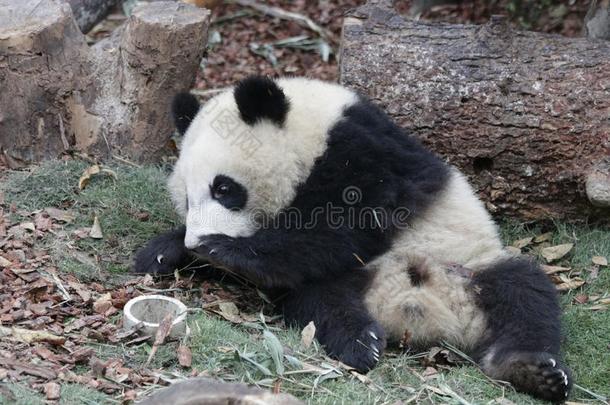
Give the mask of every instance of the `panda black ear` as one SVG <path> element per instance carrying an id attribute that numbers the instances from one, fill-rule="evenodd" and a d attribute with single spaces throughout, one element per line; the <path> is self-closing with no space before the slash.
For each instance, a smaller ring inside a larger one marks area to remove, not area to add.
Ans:
<path id="1" fill-rule="evenodd" d="M 234 97 L 242 119 L 246 124 L 253 125 L 263 119 L 269 119 L 278 126 L 282 126 L 284 122 L 289 109 L 289 102 L 281 88 L 271 79 L 267 77 L 257 76 L 252 76 L 241 81 L 237 84 L 234 90 Z"/>
<path id="2" fill-rule="evenodd" d="M 174 98 L 172 104 L 172 113 L 175 125 L 179 133 L 183 135 L 186 131 L 199 110 L 200 106 L 199 102 L 195 96 L 189 93 L 179 93 Z"/>

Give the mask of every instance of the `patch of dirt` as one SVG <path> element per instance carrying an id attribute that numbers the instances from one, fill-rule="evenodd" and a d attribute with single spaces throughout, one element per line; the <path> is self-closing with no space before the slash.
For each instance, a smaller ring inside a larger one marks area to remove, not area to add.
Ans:
<path id="1" fill-rule="evenodd" d="M 333 51 L 328 62 L 324 62 L 318 52 L 289 48 L 276 48 L 272 51 L 277 59 L 276 67 L 264 56 L 256 55 L 251 49 L 252 44 L 270 44 L 280 40 L 302 36 L 307 36 L 312 39 L 318 39 L 318 34 L 298 24 L 294 21 L 283 20 L 254 12 L 248 8 L 233 4 L 223 5 L 214 10 L 213 24 L 210 30 L 212 39 L 216 30 L 221 43 L 211 46 L 207 59 L 197 81 L 196 88 L 207 89 L 225 87 L 249 75 L 258 74 L 273 76 L 304 76 L 335 81 L 338 77 L 337 54 L 343 17 L 346 12 L 364 3 L 364 0 L 340 0 L 336 1 L 326 0 L 316 1 L 298 0 L 289 2 L 277 0 L 264 1 L 264 5 L 280 7 L 286 11 L 300 14 L 308 17 L 331 32 L 333 36 L 330 45 Z M 240 18 L 240 13 L 248 13 Z"/>
<path id="2" fill-rule="evenodd" d="M 30 212 L 21 211 L 0 202 L 0 380 L 25 385 L 51 400 L 59 399 L 58 385 L 69 382 L 82 384 L 123 400 L 132 400 L 152 386 L 166 385 L 171 376 L 165 377 L 163 370 L 131 363 L 121 354 L 102 360 L 96 357 L 95 346 L 101 344 L 116 346 L 119 353 L 121 347 L 132 348 L 146 343 L 148 336 L 140 336 L 137 330 L 124 330 L 122 326 L 122 310 L 127 301 L 142 294 L 159 293 L 173 296 L 188 304 L 190 308 L 198 308 L 222 316 L 218 303 L 237 302 L 260 309 L 260 301 L 252 288 L 243 289 L 232 284 L 203 281 L 183 272 L 180 278 L 173 277 L 155 280 L 150 276 L 119 275 L 120 283 L 83 282 L 76 275 L 58 268 L 52 256 L 43 247 L 42 238 L 65 239 L 65 223 L 73 218 L 68 210 L 52 208 Z M 66 242 L 66 250 L 75 249 L 74 256 L 83 260 L 95 262 L 96 258 Z M 76 231 L 71 232 L 75 238 L 86 238 L 89 233 Z M 190 349 L 183 347 L 177 356 Z M 111 280 L 110 274 L 103 279 Z"/>

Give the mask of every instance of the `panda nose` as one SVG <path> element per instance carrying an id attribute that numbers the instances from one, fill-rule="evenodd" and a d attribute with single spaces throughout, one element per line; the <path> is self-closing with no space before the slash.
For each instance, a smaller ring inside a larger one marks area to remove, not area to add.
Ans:
<path id="1" fill-rule="evenodd" d="M 184 243 L 186 248 L 190 250 L 195 249 L 201 245 L 201 241 L 198 235 L 191 233 L 187 232 L 189 231 L 187 230 L 185 237 Z"/>

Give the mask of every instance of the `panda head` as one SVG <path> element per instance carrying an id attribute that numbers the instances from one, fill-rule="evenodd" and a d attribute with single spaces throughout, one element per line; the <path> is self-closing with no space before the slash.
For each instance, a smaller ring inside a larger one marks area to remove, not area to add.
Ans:
<path id="1" fill-rule="evenodd" d="M 186 228 L 185 246 L 190 249 L 196 248 L 203 237 L 213 234 L 222 234 L 234 237 L 246 237 L 252 235 L 259 227 L 261 215 L 271 216 L 289 205 L 296 195 L 297 189 L 308 177 L 316 159 L 324 153 L 329 130 L 340 119 L 344 109 L 358 100 L 353 92 L 334 84 L 302 78 L 290 78 L 277 80 L 261 77 L 250 77 L 238 83 L 235 87 L 216 96 L 201 107 L 192 95 L 180 94 L 175 99 L 172 107 L 176 128 L 184 135 L 180 155 L 169 181 L 170 193 L 178 211 L 184 217 Z"/>

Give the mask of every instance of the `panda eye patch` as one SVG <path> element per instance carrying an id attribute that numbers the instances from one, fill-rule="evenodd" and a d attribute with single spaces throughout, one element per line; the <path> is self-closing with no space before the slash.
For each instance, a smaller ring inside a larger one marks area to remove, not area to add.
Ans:
<path id="1" fill-rule="evenodd" d="M 242 185 L 230 177 L 225 175 L 217 175 L 214 179 L 213 183 L 210 186 L 210 191 L 213 198 L 226 208 L 232 210 L 239 210 L 245 207 L 247 200 L 247 191 Z"/>

